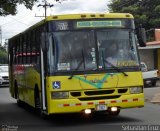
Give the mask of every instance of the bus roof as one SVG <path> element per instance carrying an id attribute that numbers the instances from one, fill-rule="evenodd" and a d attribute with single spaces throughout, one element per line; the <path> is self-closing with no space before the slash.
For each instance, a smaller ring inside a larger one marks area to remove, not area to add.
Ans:
<path id="1" fill-rule="evenodd" d="M 57 15 L 49 16 L 47 17 L 43 20 L 35 24 L 28 28 L 24 31 L 16 35 L 9 39 L 15 38 L 15 37 L 20 35 L 30 30 L 34 29 L 39 26 L 49 21 L 60 20 L 65 20 L 84 19 L 82 20 L 94 18 L 96 19 L 97 18 L 122 18 L 122 19 L 124 18 L 133 19 L 133 15 L 132 15 L 128 13 L 87 13 L 83 14 L 71 14 Z"/>
<path id="2" fill-rule="evenodd" d="M 89 13 L 87 14 L 74 14 L 62 15 L 48 16 L 46 19 L 46 21 L 56 20 L 60 20 L 75 19 L 83 19 L 98 18 L 133 18 L 133 16 L 131 14 L 127 13 Z"/>

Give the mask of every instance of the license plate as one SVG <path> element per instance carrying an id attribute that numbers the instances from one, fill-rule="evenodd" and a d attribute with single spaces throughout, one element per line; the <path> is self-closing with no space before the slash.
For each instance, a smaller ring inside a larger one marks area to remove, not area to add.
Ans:
<path id="1" fill-rule="evenodd" d="M 99 111 L 103 111 L 107 110 L 107 106 L 105 105 L 97 105 L 96 110 Z"/>

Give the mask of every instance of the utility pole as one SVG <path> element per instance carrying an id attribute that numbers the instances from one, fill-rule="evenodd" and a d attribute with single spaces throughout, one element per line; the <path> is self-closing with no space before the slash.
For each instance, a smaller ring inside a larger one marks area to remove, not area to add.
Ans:
<path id="1" fill-rule="evenodd" d="M 45 10 L 45 16 L 39 16 L 41 17 L 45 17 L 46 19 L 47 15 L 47 7 L 51 7 L 50 8 L 54 6 L 53 4 L 48 4 L 46 0 L 44 0 L 44 4 L 39 4 L 38 7 L 42 6 Z"/>
<path id="2" fill-rule="evenodd" d="M 2 29 L 0 25 L 0 46 L 2 46 Z"/>

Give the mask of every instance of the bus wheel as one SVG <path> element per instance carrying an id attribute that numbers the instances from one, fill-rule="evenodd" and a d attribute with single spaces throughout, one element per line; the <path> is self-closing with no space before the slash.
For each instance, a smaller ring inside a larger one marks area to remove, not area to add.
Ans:
<path id="1" fill-rule="evenodd" d="M 17 81 L 15 81 L 14 84 L 14 98 L 17 99 L 18 90 Z"/>
<path id="2" fill-rule="evenodd" d="M 22 107 L 24 103 L 24 102 L 19 99 L 17 99 L 17 105 L 20 107 Z"/>
<path id="3" fill-rule="evenodd" d="M 113 111 L 109 110 L 108 112 L 110 116 L 118 116 L 120 113 L 120 109 L 116 110 L 118 111 Z"/>
<path id="4" fill-rule="evenodd" d="M 38 87 L 36 87 L 34 92 L 35 102 L 35 110 L 37 114 L 41 116 L 42 119 L 48 119 L 48 115 L 47 115 L 42 111 L 41 106 L 41 102 L 39 92 Z"/>
<path id="5" fill-rule="evenodd" d="M 15 82 L 15 97 L 17 100 L 17 105 L 20 107 L 22 107 L 24 103 L 22 103 L 24 102 L 19 99 L 19 93 L 18 89 L 17 82 Z"/>
<path id="6" fill-rule="evenodd" d="M 36 87 L 34 93 L 35 107 L 36 112 L 39 114 L 41 111 L 40 98 L 38 87 Z"/>

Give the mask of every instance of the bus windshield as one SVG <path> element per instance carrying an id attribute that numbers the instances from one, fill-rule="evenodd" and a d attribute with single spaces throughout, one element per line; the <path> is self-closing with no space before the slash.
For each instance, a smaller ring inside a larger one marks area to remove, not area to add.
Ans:
<path id="1" fill-rule="evenodd" d="M 136 66 L 139 65 L 137 53 L 135 37 L 134 31 L 129 30 L 115 29 L 107 29 L 109 30 L 97 31 L 97 39 L 99 58 L 99 68 L 108 68 L 114 66 L 123 68 L 126 67 Z"/>
<path id="2" fill-rule="evenodd" d="M 53 35 L 54 40 L 54 44 L 55 46 L 53 47 L 53 42 L 50 42 L 50 45 L 52 45 L 49 49 L 50 54 L 54 54 L 53 52 L 55 52 L 55 60 L 53 62 L 53 57 L 49 57 L 49 62 L 50 70 L 51 72 L 56 71 L 56 72 L 63 71 L 80 71 L 103 70 L 113 68 L 113 66 L 120 68 L 130 67 L 137 66 L 139 62 L 138 63 L 138 58 L 137 54 L 135 36 L 134 31 L 129 30 L 115 29 L 108 29 L 104 30 L 100 30 L 80 31 L 75 31 L 55 32 Z M 56 49 L 54 51 L 50 48 L 52 48 Z"/>
<path id="3" fill-rule="evenodd" d="M 62 71 L 73 70 L 71 71 L 78 70 L 81 71 L 86 70 L 92 70 L 97 68 L 95 54 L 95 47 L 94 36 L 92 31 L 79 31 L 73 32 L 67 31 L 69 32 L 58 32 L 54 33 L 56 47 L 57 61 L 57 69 L 58 71 Z M 78 65 L 79 65 L 79 68 L 77 70 Z M 78 64 L 83 63 L 81 65 Z"/>

